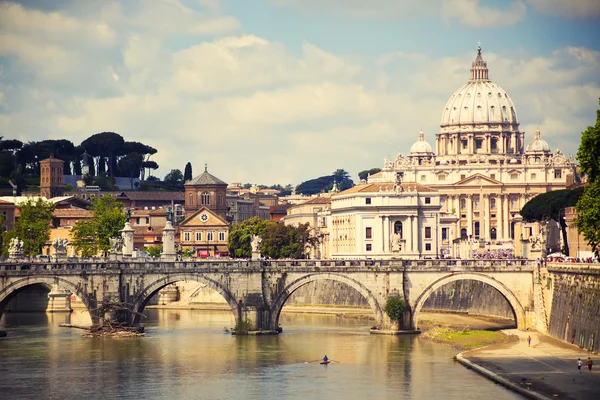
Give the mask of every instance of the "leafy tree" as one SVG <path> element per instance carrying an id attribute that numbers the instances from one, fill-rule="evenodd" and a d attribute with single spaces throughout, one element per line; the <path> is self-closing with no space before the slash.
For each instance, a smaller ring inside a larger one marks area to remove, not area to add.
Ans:
<path id="1" fill-rule="evenodd" d="M 183 179 L 185 183 L 193 178 L 192 166 L 190 162 L 188 162 L 185 166 L 184 174 L 184 178 Z"/>
<path id="2" fill-rule="evenodd" d="M 160 257 L 163 250 L 163 247 L 159 245 L 152 245 L 154 246 L 149 246 L 144 248 L 144 252 L 145 251 L 152 257 Z"/>
<path id="3" fill-rule="evenodd" d="M 133 152 L 128 154 L 120 159 L 118 163 L 118 167 L 121 175 L 129 178 L 130 180 L 131 189 L 133 189 L 133 183 L 134 179 L 138 178 L 142 169 L 143 160 L 143 156 L 137 152 Z"/>
<path id="4" fill-rule="evenodd" d="M 368 176 L 371 175 L 375 174 L 381 171 L 381 168 L 372 168 L 372 169 L 361 171 L 358 174 L 360 180 L 367 180 Z"/>
<path id="5" fill-rule="evenodd" d="M 552 191 L 540 194 L 530 200 L 525 204 L 520 212 L 521 216 L 527 221 L 535 221 L 540 222 L 548 219 L 552 219 L 559 222 L 562 232 L 565 254 L 569 255 L 569 250 L 566 227 L 563 211 L 565 207 L 572 207 L 576 205 L 583 192 L 583 187 L 570 190 L 570 189 Z"/>
<path id="6" fill-rule="evenodd" d="M 403 315 L 407 308 L 407 304 L 406 301 L 396 296 L 390 297 L 386 303 L 385 307 L 385 311 L 389 318 L 396 321 L 402 321 Z"/>
<path id="7" fill-rule="evenodd" d="M 314 248 L 319 242 L 318 238 L 313 235 L 309 224 L 307 223 L 297 226 L 291 226 L 280 223 L 273 223 L 268 225 L 262 236 L 261 251 L 262 255 L 266 257 L 275 259 L 286 258 L 302 259 L 307 258 L 310 248 Z"/>
<path id="8" fill-rule="evenodd" d="M 354 183 L 347 172 L 342 169 L 337 169 L 332 175 L 324 176 L 306 181 L 297 186 L 296 191 L 298 193 L 309 195 L 330 191 L 332 189 L 334 180 L 341 191 L 345 190 L 354 186 Z"/>
<path id="9" fill-rule="evenodd" d="M 350 188 L 354 186 L 354 182 L 353 181 L 350 177 L 349 173 L 347 172 L 343 169 L 337 169 L 332 175 L 338 185 L 338 188 L 342 191 Z"/>
<path id="10" fill-rule="evenodd" d="M 91 156 L 107 158 L 109 167 L 113 165 L 113 158 L 121 154 L 125 142 L 122 136 L 113 132 L 103 132 L 92 135 L 81 143 L 81 147 L 85 149 Z M 114 176 L 114 171 L 110 167 L 107 175 Z M 98 172 L 102 171 L 99 164 Z"/>
<path id="11" fill-rule="evenodd" d="M 19 140 L 13 139 L 10 139 L 6 140 L 1 140 L 0 143 L 0 151 L 6 151 L 12 153 L 13 155 L 19 150 L 23 147 L 23 143 Z"/>
<path id="12" fill-rule="evenodd" d="M 276 222 L 264 220 L 257 217 L 254 217 L 240 223 L 232 225 L 229 235 L 229 244 L 228 246 L 230 254 L 236 257 L 250 257 L 252 252 L 251 241 L 253 235 L 263 236 L 269 225 Z"/>
<path id="13" fill-rule="evenodd" d="M 578 212 L 578 216 L 575 223 L 579 232 L 581 232 L 597 257 L 600 257 L 600 200 L 600 161 L 600 108 L 596 113 L 596 122 L 594 126 L 588 126 L 582 134 L 577 156 L 580 166 L 580 170 L 587 178 L 588 184 L 583 193 L 576 206 Z"/>
<path id="14" fill-rule="evenodd" d="M 3 235 L 3 254 L 8 254 L 8 247 L 12 238 L 18 238 L 23 241 L 24 253 L 30 256 L 41 254 L 42 248 L 49 239 L 51 230 L 51 223 L 55 206 L 53 203 L 45 201 L 40 198 L 35 199 L 30 199 L 19 204 L 20 216 L 16 221 L 13 228 Z"/>
<path id="15" fill-rule="evenodd" d="M 111 196 L 93 197 L 90 209 L 92 212 L 92 218 L 85 220 L 81 220 L 72 228 L 71 235 L 73 239 L 72 244 L 77 252 L 83 257 L 88 257 L 96 255 L 99 251 L 106 252 L 110 249 L 110 245 L 109 238 L 121 237 L 121 231 L 125 225 L 126 217 L 124 212 L 123 205 Z"/>
<path id="16" fill-rule="evenodd" d="M 166 183 L 177 185 L 183 183 L 183 175 L 179 169 L 173 169 L 165 176 L 164 181 Z"/>
<path id="17" fill-rule="evenodd" d="M 7 178 L 11 176 L 15 170 L 15 166 L 16 158 L 12 153 L 8 152 L 0 152 L 0 176 L 3 177 L 7 177 Z"/>

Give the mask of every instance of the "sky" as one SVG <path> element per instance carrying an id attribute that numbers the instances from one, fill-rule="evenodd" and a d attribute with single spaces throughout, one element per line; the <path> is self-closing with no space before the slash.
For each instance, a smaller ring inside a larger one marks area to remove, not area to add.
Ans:
<path id="1" fill-rule="evenodd" d="M 408 153 L 421 129 L 433 148 L 443 108 L 453 92 L 465 83 L 479 41 L 491 80 L 506 90 L 515 104 L 527 144 L 537 127 L 553 150 L 558 148 L 566 154 L 576 154 L 582 130 L 595 123 L 600 87 L 600 0 L 110 0 L 0 1 L 0 136 L 27 141 L 67 138 L 76 145 L 96 132 L 114 131 L 131 141 L 140 141 L 159 149 L 153 158 L 161 167 L 153 173 L 162 178 L 172 169 L 182 169 L 189 160 L 197 176 L 207 163 L 209 172 L 228 183 L 295 184 L 344 168 L 356 182 L 358 171 L 382 166 L 384 157 Z"/>

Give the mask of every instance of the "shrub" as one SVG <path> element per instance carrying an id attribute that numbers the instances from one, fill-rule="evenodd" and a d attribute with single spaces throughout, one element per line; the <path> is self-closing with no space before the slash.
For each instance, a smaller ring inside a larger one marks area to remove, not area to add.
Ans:
<path id="1" fill-rule="evenodd" d="M 385 306 L 385 311 L 388 316 L 393 320 L 400 321 L 403 315 L 407 308 L 407 304 L 404 300 L 397 297 L 392 297 L 388 299 L 388 300 Z"/>

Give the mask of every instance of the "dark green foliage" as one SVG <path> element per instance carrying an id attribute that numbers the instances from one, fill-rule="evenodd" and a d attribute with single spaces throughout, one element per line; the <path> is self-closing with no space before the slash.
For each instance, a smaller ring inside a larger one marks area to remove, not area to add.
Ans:
<path id="1" fill-rule="evenodd" d="M 334 181 L 335 181 L 340 191 L 345 190 L 354 186 L 354 183 L 347 172 L 342 169 L 337 169 L 332 175 L 319 177 L 302 183 L 296 187 L 296 192 L 299 193 L 309 195 L 330 191 L 332 189 Z"/>
<path id="2" fill-rule="evenodd" d="M 185 165 L 184 176 L 184 182 L 186 182 L 192 179 L 193 177 L 192 166 L 190 162 L 189 162 Z"/>
<path id="3" fill-rule="evenodd" d="M 578 216 L 575 222 L 578 230 L 584 237 L 594 252 L 596 256 L 600 257 L 600 109 L 596 111 L 597 117 L 595 125 L 587 127 L 582 134 L 581 140 L 577 155 L 577 158 L 580 165 L 580 171 L 587 176 L 589 185 L 585 187 L 583 196 L 580 199 L 576 206 L 578 212 Z"/>
<path id="4" fill-rule="evenodd" d="M 126 217 L 122 204 L 112 197 L 108 196 L 97 197 L 92 199 L 92 204 L 90 208 L 93 214 L 91 219 L 81 220 L 72 228 L 71 234 L 73 238 L 72 244 L 77 252 L 80 256 L 87 257 L 97 255 L 99 251 L 106 252 L 110 249 L 110 238 L 114 238 L 121 237 L 121 231 L 125 225 Z"/>
<path id="5" fill-rule="evenodd" d="M 284 258 L 305 258 L 310 247 L 315 247 L 319 242 L 318 238 L 313 235 L 308 224 L 302 224 L 297 227 L 285 225 L 277 222 L 259 219 L 257 216 L 232 226 L 230 230 L 229 239 L 229 253 L 236 257 L 250 257 L 252 252 L 251 244 L 252 236 L 257 235 L 261 237 L 262 241 L 260 250 L 263 257 L 275 259 Z"/>
<path id="6" fill-rule="evenodd" d="M 387 302 L 384 310 L 390 319 L 397 321 L 401 321 L 404 313 L 407 309 L 407 305 L 406 301 L 397 297 L 390 297 Z"/>
<path id="7" fill-rule="evenodd" d="M 160 257 L 161 253 L 162 253 L 163 247 L 159 245 L 152 245 L 154 246 L 145 247 L 144 250 L 145 251 L 152 257 Z"/>
<path id="8" fill-rule="evenodd" d="M 177 187 L 181 187 L 183 184 L 183 176 L 182 172 L 178 169 L 173 169 L 164 177 L 164 182 L 170 185 Z"/>
<path id="9" fill-rule="evenodd" d="M 25 202 L 19 204 L 20 214 L 14 225 L 13 229 L 4 233 L 3 238 L 3 254 L 7 256 L 9 243 L 12 238 L 18 238 L 23 241 L 25 255 L 34 256 L 40 254 L 43 247 L 50 237 L 51 225 L 52 218 L 55 205 L 40 198 L 35 199 L 37 200 L 30 199 Z"/>
<path id="10" fill-rule="evenodd" d="M 358 173 L 359 179 L 362 180 L 367 180 L 368 176 L 371 175 L 375 174 L 381 171 L 381 168 L 373 168 L 371 169 L 362 171 Z"/>
<path id="11" fill-rule="evenodd" d="M 247 320 L 242 320 L 237 323 L 233 329 L 233 333 L 237 335 L 246 335 L 251 331 L 255 330 L 254 326 L 253 326 L 252 322 L 246 319 Z"/>

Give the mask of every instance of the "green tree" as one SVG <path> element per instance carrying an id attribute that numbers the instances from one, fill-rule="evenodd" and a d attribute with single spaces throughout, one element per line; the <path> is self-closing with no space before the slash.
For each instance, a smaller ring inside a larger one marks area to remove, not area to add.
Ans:
<path id="1" fill-rule="evenodd" d="M 183 176 L 182 172 L 178 169 L 173 169 L 164 177 L 164 182 L 173 185 L 179 185 L 183 183 Z"/>
<path id="2" fill-rule="evenodd" d="M 93 198 L 90 208 L 92 215 L 90 219 L 78 221 L 72 229 L 71 236 L 74 238 L 72 244 L 76 251 L 83 257 L 88 257 L 97 255 L 99 251 L 106 252 L 110 249 L 110 238 L 120 237 L 126 220 L 126 216 L 124 212 L 123 205 L 111 196 L 104 196 Z"/>
<path id="3" fill-rule="evenodd" d="M 569 250 L 566 226 L 563 216 L 564 208 L 575 206 L 583 193 L 583 188 L 557 190 L 540 194 L 528 201 L 523 207 L 520 213 L 524 220 L 529 221 L 535 221 L 540 222 L 548 219 L 552 219 L 559 222 L 562 234 L 565 254 L 569 255 Z"/>
<path id="4" fill-rule="evenodd" d="M 145 251 L 152 257 L 160 257 L 161 253 L 162 253 L 163 247 L 159 245 L 152 245 L 154 246 L 149 246 L 144 248 L 144 252 Z"/>
<path id="5" fill-rule="evenodd" d="M 236 257 L 244 257 L 249 258 L 252 252 L 251 241 L 253 235 L 257 235 L 262 238 L 266 230 L 270 224 L 276 224 L 275 222 L 261 219 L 257 217 L 254 217 L 240 223 L 232 225 L 229 235 L 229 244 L 228 246 L 230 254 Z"/>
<path id="6" fill-rule="evenodd" d="M 184 178 L 183 179 L 185 183 L 193 178 L 192 166 L 190 162 L 188 162 L 185 166 L 184 174 Z"/>
<path id="7" fill-rule="evenodd" d="M 389 318 L 396 321 L 402 321 L 403 315 L 407 308 L 407 304 L 406 301 L 396 296 L 390 297 L 386 303 L 385 307 L 385 311 Z"/>
<path id="8" fill-rule="evenodd" d="M 129 178 L 132 191 L 134 189 L 133 184 L 134 179 L 139 178 L 142 169 L 143 159 L 143 155 L 136 152 L 132 152 L 121 158 L 118 162 L 118 167 L 121 176 L 125 176 Z"/>
<path id="9" fill-rule="evenodd" d="M 3 254 L 8 254 L 8 247 L 12 238 L 18 238 L 23 241 L 24 253 L 27 255 L 32 256 L 41 254 L 42 249 L 50 237 L 52 217 L 55 205 L 40 198 L 35 199 L 37 200 L 29 199 L 24 202 L 17 204 L 21 214 L 14 224 L 14 227 L 3 235 Z"/>
<path id="10" fill-rule="evenodd" d="M 275 259 L 286 258 L 303 259 L 308 257 L 310 249 L 316 247 L 320 240 L 313 234 L 309 224 L 307 223 L 296 226 L 285 225 L 281 223 L 274 223 L 268 225 L 262 237 L 261 250 L 263 256 Z"/>
<path id="11" fill-rule="evenodd" d="M 381 171 L 381 168 L 372 168 L 372 169 L 360 171 L 358 174 L 360 180 L 367 180 L 368 176 L 371 175 L 375 174 Z"/>
<path id="12" fill-rule="evenodd" d="M 581 173 L 587 177 L 588 184 L 585 188 L 583 194 L 577 203 L 576 207 L 578 214 L 575 224 L 579 232 L 581 232 L 597 257 L 600 257 L 600 158 L 600 108 L 596 113 L 596 122 L 594 126 L 588 126 L 582 134 L 580 144 L 577 155 Z"/>
<path id="13" fill-rule="evenodd" d="M 122 136 L 113 132 L 103 132 L 92 135 L 81 143 L 81 147 L 85 149 L 92 157 L 107 158 L 109 167 L 108 174 L 110 177 L 114 176 L 113 165 L 114 165 L 113 158 L 122 154 L 123 147 L 125 142 Z M 98 165 L 97 171 L 99 172 L 103 171 L 104 166 L 101 161 Z"/>

